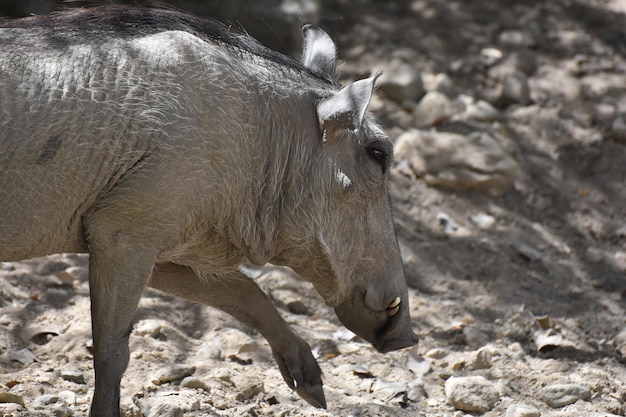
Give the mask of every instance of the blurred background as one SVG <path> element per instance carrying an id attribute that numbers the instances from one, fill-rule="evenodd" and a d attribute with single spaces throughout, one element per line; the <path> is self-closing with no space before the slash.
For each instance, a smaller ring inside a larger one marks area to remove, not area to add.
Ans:
<path id="1" fill-rule="evenodd" d="M 318 23 L 321 5 L 319 0 L 232 0 L 228 1 L 214 0 L 165 0 L 140 2 L 119 0 L 113 3 L 128 4 L 139 4 L 148 6 L 167 7 L 185 11 L 200 16 L 209 17 L 244 30 L 264 44 L 282 52 L 292 52 L 298 49 L 300 45 L 300 29 L 303 23 Z M 69 8 L 112 3 L 110 1 L 38 0 L 26 0 L 22 1 L 8 0 L 0 0 L 0 16 L 19 17 L 27 16 L 31 14 L 44 14 Z"/>

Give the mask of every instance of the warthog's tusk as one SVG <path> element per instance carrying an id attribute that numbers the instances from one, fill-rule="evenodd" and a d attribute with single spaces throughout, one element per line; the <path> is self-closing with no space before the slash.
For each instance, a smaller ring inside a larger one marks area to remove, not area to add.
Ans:
<path id="1" fill-rule="evenodd" d="M 401 298 L 399 297 L 395 297 L 392 301 L 388 306 L 387 309 L 391 309 L 397 307 L 401 302 Z"/>
<path id="2" fill-rule="evenodd" d="M 398 313 L 400 307 L 401 299 L 400 297 L 395 297 L 392 301 L 388 306 L 387 309 L 387 313 L 388 317 L 390 317 Z"/>
<path id="3" fill-rule="evenodd" d="M 400 307 L 401 306 L 397 305 L 396 306 L 390 309 L 387 309 L 387 316 L 390 317 L 398 313 Z"/>

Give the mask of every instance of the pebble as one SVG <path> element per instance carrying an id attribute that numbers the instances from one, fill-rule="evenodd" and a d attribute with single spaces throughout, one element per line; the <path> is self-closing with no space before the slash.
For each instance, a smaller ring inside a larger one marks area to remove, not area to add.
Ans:
<path id="1" fill-rule="evenodd" d="M 513 404 L 508 407 L 506 412 L 505 417 L 541 417 L 541 412 L 535 407 L 530 405 L 520 404 Z"/>
<path id="2" fill-rule="evenodd" d="M 497 107 L 504 108 L 514 104 L 528 105 L 531 102 L 530 97 L 530 90 L 528 78 L 525 74 L 519 71 L 515 71 L 506 75 L 502 81 L 500 91 L 494 103 Z"/>
<path id="3" fill-rule="evenodd" d="M 402 59 L 395 58 L 391 60 L 384 70 L 382 74 L 377 81 L 378 89 L 389 98 L 399 103 L 407 101 L 417 101 L 424 93 L 424 89 L 421 77 L 421 70 L 415 65 Z"/>
<path id="4" fill-rule="evenodd" d="M 394 148 L 397 160 L 406 159 L 412 172 L 419 178 L 423 178 L 426 185 L 457 190 L 473 190 L 486 193 L 493 196 L 499 196 L 511 187 L 520 170 L 516 161 L 505 151 L 497 139 L 484 132 L 474 132 L 467 135 L 445 132 L 429 131 L 413 129 L 406 132 L 397 138 Z"/>
<path id="5" fill-rule="evenodd" d="M 34 399 L 31 405 L 33 409 L 45 410 L 55 417 L 69 417 L 73 415 L 73 411 L 68 407 L 66 402 L 62 397 L 58 395 L 47 394 L 38 397 Z"/>
<path id="6" fill-rule="evenodd" d="M 494 107 L 489 103 L 483 100 L 479 100 L 474 103 L 470 103 L 466 106 L 464 114 L 467 119 L 476 121 L 489 122 L 500 120 L 502 117 L 501 113 Z"/>
<path id="7" fill-rule="evenodd" d="M 470 217 L 470 220 L 480 229 L 486 230 L 492 228 L 494 225 L 496 220 L 495 217 L 483 212 L 480 212 Z"/>
<path id="8" fill-rule="evenodd" d="M 426 352 L 425 356 L 432 359 L 440 359 L 444 358 L 450 354 L 447 350 L 440 348 L 433 348 Z"/>
<path id="9" fill-rule="evenodd" d="M 123 397 L 120 401 L 120 411 L 121 417 L 144 417 L 144 416 L 141 410 L 134 402 L 131 397 Z"/>
<path id="10" fill-rule="evenodd" d="M 337 351 L 342 354 L 352 354 L 360 351 L 361 347 L 357 344 L 353 343 L 338 343 L 337 346 Z"/>
<path id="11" fill-rule="evenodd" d="M 143 320 L 136 325 L 134 331 L 135 335 L 144 336 L 149 336 L 153 338 L 158 338 L 162 334 L 163 328 L 163 324 L 160 320 L 152 319 Z"/>
<path id="12" fill-rule="evenodd" d="M 420 403 L 424 401 L 428 396 L 428 395 L 421 380 L 418 379 L 408 384 L 406 394 L 409 400 L 415 403 Z"/>
<path id="13" fill-rule="evenodd" d="M 61 396 L 57 395 L 50 394 L 47 394 L 36 397 L 33 401 L 32 404 L 33 407 L 38 408 L 59 405 L 65 406 L 66 404 L 65 400 Z"/>
<path id="14" fill-rule="evenodd" d="M 537 70 L 537 58 L 535 53 L 527 49 L 521 49 L 512 52 L 500 62 L 489 70 L 489 75 L 494 78 L 500 80 L 504 79 L 508 75 L 518 71 L 528 76 L 532 76 Z"/>
<path id="15" fill-rule="evenodd" d="M 0 356 L 0 362 L 4 363 L 8 363 L 12 361 L 16 361 L 24 365 L 27 365 L 35 362 L 36 356 L 29 350 L 25 348 L 19 350 L 6 352 L 6 353 Z"/>
<path id="16" fill-rule="evenodd" d="M 611 126 L 611 136 L 614 141 L 621 143 L 626 143 L 626 119 L 624 115 L 620 113 L 614 120 Z"/>
<path id="17" fill-rule="evenodd" d="M 179 407 L 175 405 L 167 403 L 162 403 L 151 406 L 147 417 L 183 417 L 183 410 Z"/>
<path id="18" fill-rule="evenodd" d="M 478 348 L 486 345 L 490 341 L 489 337 L 486 333 L 476 327 L 470 326 L 463 327 L 462 333 L 465 339 L 465 343 L 469 346 L 474 348 Z"/>
<path id="19" fill-rule="evenodd" d="M 531 47 L 535 46 L 536 40 L 532 34 L 528 32 L 520 30 L 503 30 L 498 36 L 498 42 L 506 46 L 518 48 Z"/>
<path id="20" fill-rule="evenodd" d="M 77 384 L 84 384 L 86 383 L 84 375 L 82 372 L 73 370 L 62 370 L 60 374 L 61 378 L 67 381 L 73 382 Z"/>
<path id="21" fill-rule="evenodd" d="M 189 388 L 194 389 L 201 389 L 205 391 L 210 391 L 210 389 L 206 383 L 198 377 L 190 376 L 184 378 L 181 382 L 181 387 Z"/>
<path id="22" fill-rule="evenodd" d="M 492 47 L 484 48 L 480 51 L 480 58 L 483 63 L 488 66 L 491 66 L 497 63 L 504 56 L 503 52 L 499 49 Z"/>
<path id="23" fill-rule="evenodd" d="M 422 77 L 424 85 L 424 89 L 427 91 L 437 91 L 442 93 L 452 98 L 455 94 L 455 88 L 453 83 L 450 77 L 445 73 L 437 73 L 435 74 L 423 74 Z"/>
<path id="24" fill-rule="evenodd" d="M 24 406 L 24 400 L 22 396 L 10 393 L 2 392 L 0 392 L 0 403 L 11 403 L 18 404 Z"/>
<path id="25" fill-rule="evenodd" d="M 427 127 L 435 125 L 448 120 L 455 112 L 454 107 L 450 99 L 444 94 L 438 91 L 430 91 L 422 98 L 414 109 L 413 120 L 414 125 L 421 127 Z"/>
<path id="26" fill-rule="evenodd" d="M 372 386 L 372 392 L 380 398 L 389 399 L 393 398 L 402 393 L 407 392 L 408 388 L 407 383 L 403 382 L 391 382 L 380 379 L 376 379 Z"/>
<path id="27" fill-rule="evenodd" d="M 500 396 L 493 383 L 481 376 L 472 376 L 468 377 L 452 377 L 445 381 L 445 393 L 448 403 L 460 410 L 471 412 L 486 412 L 492 409 L 499 400 Z"/>
<path id="28" fill-rule="evenodd" d="M 430 361 L 422 357 L 418 354 L 417 347 L 415 347 L 408 350 L 408 356 L 406 368 L 410 370 L 416 376 L 421 378 L 422 377 L 429 373 L 431 369 L 431 365 Z"/>
<path id="29" fill-rule="evenodd" d="M 540 251 L 534 248 L 529 245 L 522 242 L 517 242 L 513 244 L 514 248 L 520 256 L 530 262 L 536 262 L 542 259 L 544 254 Z"/>
<path id="30" fill-rule="evenodd" d="M 540 397 L 552 408 L 557 408 L 572 404 L 581 399 L 584 400 L 589 400 L 591 397 L 591 391 L 586 387 L 576 384 L 554 384 L 542 388 L 539 392 Z"/>
<path id="31" fill-rule="evenodd" d="M 88 269 L 83 267 L 73 266 L 62 271 L 56 272 L 54 275 L 61 280 L 63 285 L 73 285 L 74 281 L 83 282 L 88 281 Z"/>
<path id="32" fill-rule="evenodd" d="M 222 349 L 223 341 L 218 335 L 217 337 L 213 337 L 204 342 L 202 347 L 197 350 L 196 357 L 201 361 L 205 359 L 221 360 L 223 355 L 222 354 Z"/>
<path id="33" fill-rule="evenodd" d="M 307 306 L 301 301 L 298 300 L 287 303 L 287 307 L 291 313 L 301 315 L 310 315 L 310 312 Z"/>
<path id="34" fill-rule="evenodd" d="M 73 391 L 65 390 L 58 393 L 58 396 L 64 400 L 67 405 L 74 406 L 76 405 L 76 395 Z"/>
<path id="35" fill-rule="evenodd" d="M 237 395 L 237 401 L 243 401 L 248 400 L 254 397 L 260 393 L 265 393 L 264 383 L 262 379 L 258 377 L 251 375 L 240 375 L 238 374 L 233 376 L 231 380 L 239 392 Z"/>
<path id="36" fill-rule="evenodd" d="M 13 271 L 15 268 L 12 262 L 0 262 L 0 270 L 5 271 Z"/>
<path id="37" fill-rule="evenodd" d="M 492 367 L 492 356 L 490 351 L 486 348 L 481 348 L 483 349 L 479 349 L 474 360 L 472 367 L 473 370 L 488 369 Z"/>
<path id="38" fill-rule="evenodd" d="M 182 364 L 178 364 L 159 369 L 152 377 L 152 381 L 155 385 L 159 385 L 165 383 L 180 380 L 188 376 L 190 376 L 194 373 L 196 369 L 194 366 Z"/>

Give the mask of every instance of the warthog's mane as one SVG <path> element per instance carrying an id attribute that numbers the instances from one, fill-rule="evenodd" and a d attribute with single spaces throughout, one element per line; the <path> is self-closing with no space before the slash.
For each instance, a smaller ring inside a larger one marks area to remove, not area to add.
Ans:
<path id="1" fill-rule="evenodd" d="M 47 30 L 48 40 L 58 47 L 62 47 L 75 41 L 84 41 L 85 37 L 101 38 L 114 36 L 119 38 L 143 36 L 171 30 L 185 31 L 205 40 L 241 50 L 289 69 L 308 74 L 326 83 L 335 85 L 336 81 L 329 78 L 329 76 L 304 66 L 298 61 L 264 46 L 252 37 L 214 20 L 197 17 L 173 10 L 119 5 L 100 6 L 74 9 L 48 15 L 34 16 L 20 19 L 4 20 L 0 19 L 0 28 L 38 28 Z"/>

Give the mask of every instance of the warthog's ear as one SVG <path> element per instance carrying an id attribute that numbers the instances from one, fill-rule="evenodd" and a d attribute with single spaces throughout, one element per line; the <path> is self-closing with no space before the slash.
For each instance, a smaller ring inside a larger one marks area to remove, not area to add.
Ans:
<path id="1" fill-rule="evenodd" d="M 317 112 L 321 128 L 324 133 L 324 141 L 333 135 L 337 131 L 346 129 L 355 131 L 359 129 L 363 121 L 364 115 L 373 93 L 374 86 L 376 79 L 382 72 L 378 72 L 375 76 L 354 82 L 331 96 L 320 101 L 317 106 Z"/>
<path id="2" fill-rule="evenodd" d="M 302 64 L 311 70 L 319 72 L 325 75 L 330 81 L 337 82 L 338 78 L 337 69 L 337 51 L 334 43 L 330 37 L 321 29 L 312 25 L 306 25 L 302 28 L 303 36 L 303 50 L 301 60 Z"/>

